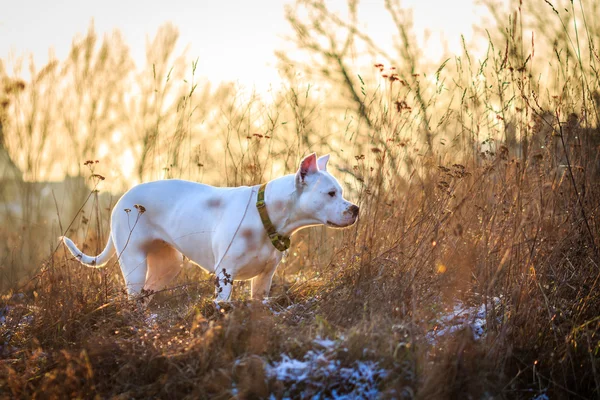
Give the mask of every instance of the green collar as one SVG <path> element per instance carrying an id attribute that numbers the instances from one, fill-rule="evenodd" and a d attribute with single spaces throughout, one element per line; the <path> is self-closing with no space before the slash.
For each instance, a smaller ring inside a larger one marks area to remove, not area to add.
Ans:
<path id="1" fill-rule="evenodd" d="M 290 238 L 286 236 L 278 234 L 276 230 L 269 217 L 264 199 L 265 190 L 267 183 L 263 183 L 260 187 L 258 193 L 256 205 L 263 224 L 266 231 L 274 247 L 279 251 L 283 252 L 289 249 L 290 245 Z"/>

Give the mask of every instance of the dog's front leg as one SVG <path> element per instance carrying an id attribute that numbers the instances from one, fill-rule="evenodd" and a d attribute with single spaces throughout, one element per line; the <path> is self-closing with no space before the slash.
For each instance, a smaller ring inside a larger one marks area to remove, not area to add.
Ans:
<path id="1" fill-rule="evenodd" d="M 269 296 L 269 294 L 273 276 L 275 271 L 275 267 L 272 270 L 264 272 L 258 275 L 251 280 L 251 296 L 253 300 L 261 300 Z"/>
<path id="2" fill-rule="evenodd" d="M 228 273 L 226 269 L 223 269 L 216 273 L 215 280 L 215 302 L 227 302 L 230 300 L 233 284 L 233 279 L 232 275 Z"/>

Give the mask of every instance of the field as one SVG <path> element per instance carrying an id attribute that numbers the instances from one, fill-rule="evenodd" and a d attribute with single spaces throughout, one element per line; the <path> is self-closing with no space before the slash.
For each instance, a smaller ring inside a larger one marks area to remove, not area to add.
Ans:
<path id="1" fill-rule="evenodd" d="M 196 76 L 197 61 L 175 53 L 177 28 L 163 25 L 148 46 L 146 66 L 135 67 L 119 34 L 99 38 L 92 28 L 74 41 L 70 56 L 39 68 L 25 62 L 11 70 L 0 58 L 0 163 L 0 304 L 0 398 L 249 398 L 591 399 L 600 397 L 600 57 L 600 23 L 590 16 L 600 15 L 600 5 L 593 1 L 517 4 L 508 9 L 486 2 L 494 21 L 481 34 L 488 48 L 479 60 L 468 48 L 433 65 L 422 64 L 407 14 L 393 0 L 385 4 L 398 29 L 398 47 L 389 55 L 355 24 L 356 9 L 350 1 L 346 14 L 335 14 L 319 1 L 301 0 L 287 10 L 297 54 L 279 54 L 284 82 L 266 96 L 227 83 L 216 88 Z M 214 278 L 185 259 L 182 273 L 143 310 L 127 298 L 115 258 L 103 269 L 84 268 L 58 245 L 57 236 L 67 234 L 89 254 L 98 254 L 106 242 L 110 209 L 132 182 L 177 177 L 223 186 L 254 185 L 296 170 L 302 157 L 312 152 L 331 154 L 330 170 L 361 210 L 358 223 L 343 231 L 314 226 L 295 235 L 287 257 L 277 270 L 268 302 L 250 301 L 249 282 L 235 282 L 232 303 L 219 310 L 213 305 Z M 357 53 L 383 60 L 358 68 L 352 61 Z M 73 176 L 62 183 L 43 184 L 58 177 Z M 27 67 L 32 79 L 20 77 Z"/>

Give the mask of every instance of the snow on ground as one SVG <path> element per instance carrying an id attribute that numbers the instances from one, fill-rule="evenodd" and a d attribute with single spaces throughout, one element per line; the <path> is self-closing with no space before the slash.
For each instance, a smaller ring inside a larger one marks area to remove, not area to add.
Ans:
<path id="1" fill-rule="evenodd" d="M 11 309 L 7 306 L 0 308 L 0 325 L 6 323 L 6 317 L 8 314 L 10 310 Z"/>
<path id="2" fill-rule="evenodd" d="M 301 393 L 303 397 L 315 399 L 367 399 L 376 398 L 379 393 L 377 387 L 379 382 L 387 376 L 388 372 L 379 366 L 377 362 L 356 360 L 349 366 L 342 367 L 340 360 L 335 359 L 336 350 L 340 349 L 341 342 L 318 338 L 313 341 L 317 348 L 307 352 L 302 359 L 294 359 L 283 353 L 281 360 L 267 364 L 266 371 L 267 377 L 276 379 L 286 384 L 286 394 L 284 398 L 292 398 Z"/>
<path id="3" fill-rule="evenodd" d="M 29 313 L 33 307 L 26 308 L 9 305 L 5 306 L 0 308 L 0 328 L 3 328 L 0 332 L 0 356 L 6 356 L 17 351 L 18 349 L 10 344 L 14 335 L 18 334 L 18 332 L 32 324 L 34 319 L 33 315 Z M 14 298 L 20 299 L 15 294 Z"/>
<path id="4" fill-rule="evenodd" d="M 434 329 L 426 334 L 427 342 L 433 344 L 441 337 L 469 327 L 473 334 L 473 339 L 478 340 L 485 336 L 486 332 L 486 313 L 493 307 L 498 307 L 502 301 L 499 297 L 494 297 L 487 305 L 484 303 L 477 306 L 468 306 L 460 301 L 455 301 L 453 309 L 437 317 L 435 323 Z"/>
<path id="5" fill-rule="evenodd" d="M 158 314 L 156 313 L 151 313 L 145 318 L 145 322 L 148 327 L 153 328 L 157 327 L 158 319 Z"/>
<path id="6" fill-rule="evenodd" d="M 532 396 L 532 400 L 548 400 L 550 399 L 548 395 L 545 393 L 541 393 L 537 395 L 536 394 L 533 398 Z"/>

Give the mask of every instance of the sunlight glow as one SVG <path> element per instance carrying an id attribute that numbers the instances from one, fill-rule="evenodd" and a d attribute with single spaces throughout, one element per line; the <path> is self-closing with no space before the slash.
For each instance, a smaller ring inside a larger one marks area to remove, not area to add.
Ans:
<path id="1" fill-rule="evenodd" d="M 121 141 L 122 137 L 122 133 L 119 129 L 115 130 L 111 137 L 112 144 L 113 143 L 117 143 Z"/>
<path id="2" fill-rule="evenodd" d="M 57 7 L 49 3 L 38 0 L 30 3 L 12 2 L 8 7 L 11 11 L 0 15 L 0 57 L 9 65 L 16 62 L 25 54 L 31 52 L 39 68 L 54 56 L 60 61 L 68 57 L 74 37 L 81 37 L 88 31 L 91 20 L 100 41 L 104 35 L 114 35 L 120 32 L 138 68 L 148 63 L 146 48 L 160 27 L 166 22 L 171 22 L 179 32 L 175 55 L 185 54 L 186 60 L 198 60 L 193 82 L 202 86 L 209 83 L 213 89 L 225 82 L 233 82 L 236 89 L 236 102 L 246 103 L 257 97 L 266 102 L 274 99 L 273 93 L 281 87 L 283 80 L 275 51 L 289 52 L 296 56 L 292 43 L 285 39 L 293 34 L 289 23 L 285 18 L 285 7 L 293 5 L 293 1 L 265 0 L 258 5 L 252 2 L 201 2 L 191 3 L 181 0 L 165 3 L 152 0 L 141 8 L 136 3 L 111 0 L 101 3 L 84 3 L 74 0 L 67 0 Z M 425 54 L 415 54 L 422 66 L 438 63 L 445 58 L 461 52 L 461 34 L 468 43 L 474 34 L 472 26 L 479 17 L 473 0 L 459 0 L 455 2 L 406 0 L 400 4 L 407 9 L 402 13 L 412 25 L 407 27 L 414 36 L 414 48 L 422 49 Z M 399 36 L 396 26 L 383 2 L 362 1 L 358 3 L 358 27 L 368 33 L 379 48 L 386 54 L 396 56 Z M 108 140 L 99 144 L 95 158 L 117 157 L 122 177 L 132 185 L 136 167 L 135 157 L 141 153 L 124 147 L 132 145 L 131 133 L 116 128 Z M 300 70 L 294 73 L 299 92 L 310 100 L 326 98 L 330 87 L 314 82 Z M 374 75 L 373 62 L 386 62 L 386 69 L 393 66 L 391 62 L 364 52 L 357 46 L 352 66 L 368 78 Z M 222 110 L 212 110 L 203 123 L 225 124 Z M 127 103 L 135 104 L 134 99 L 142 94 L 136 84 L 122 94 Z M 347 1 L 329 2 L 327 6 L 343 15 L 347 15 Z M 344 118 L 337 123 L 332 120 L 330 128 L 347 129 L 349 121 Z M 53 166 L 52 179 L 60 179 L 61 168 Z M 213 152 L 224 152 L 222 144 L 214 143 Z M 262 125 L 262 118 L 256 118 L 252 130 Z M 160 159 L 153 168 L 163 169 Z M 430 74 L 427 79 L 435 81 L 435 76 Z"/>
<path id="3" fill-rule="evenodd" d="M 134 178 L 133 175 L 135 167 L 135 162 L 134 155 L 131 149 L 126 149 L 123 154 L 119 158 L 119 160 L 124 177 L 128 178 L 132 185 L 138 182 L 137 178 Z"/>
<path id="4" fill-rule="evenodd" d="M 98 157 L 101 158 L 105 157 L 109 152 L 109 147 L 105 142 L 101 142 L 98 148 Z"/>
<path id="5" fill-rule="evenodd" d="M 76 0 L 66 0 L 57 8 L 51 3 L 39 1 L 13 2 L 8 5 L 9 11 L 0 16 L 0 57 L 14 59 L 25 52 L 32 52 L 39 66 L 46 63 L 53 52 L 59 60 L 68 55 L 74 34 L 86 32 L 92 18 L 100 37 L 117 29 L 121 32 L 138 66 L 145 63 L 145 45 L 148 37 L 153 36 L 160 25 L 170 20 L 180 31 L 179 48 L 192 60 L 199 59 L 197 76 L 214 83 L 228 81 L 266 93 L 271 85 L 278 81 L 277 61 L 274 50 L 292 50 L 284 38 L 292 32 L 284 16 L 284 9 L 291 1 L 265 0 L 258 6 L 252 2 L 234 1 L 235 5 L 230 2 L 201 2 L 191 3 L 179 0 L 168 3 L 150 1 L 141 9 L 136 3 L 111 0 L 100 3 L 83 3 Z M 459 54 L 461 50 L 461 33 L 468 42 L 472 35 L 472 25 L 479 16 L 479 8 L 474 6 L 474 0 L 460 0 L 449 2 L 442 0 L 428 1 L 406 0 L 401 6 L 411 8 L 414 31 L 419 45 L 427 51 L 425 57 L 437 61 L 445 53 Z M 382 2 L 359 2 L 359 27 L 368 30 L 376 44 L 391 54 L 397 38 L 396 30 Z M 346 8 L 345 1 L 328 4 L 343 13 Z M 28 25 L 26 31 L 20 28 Z"/>

